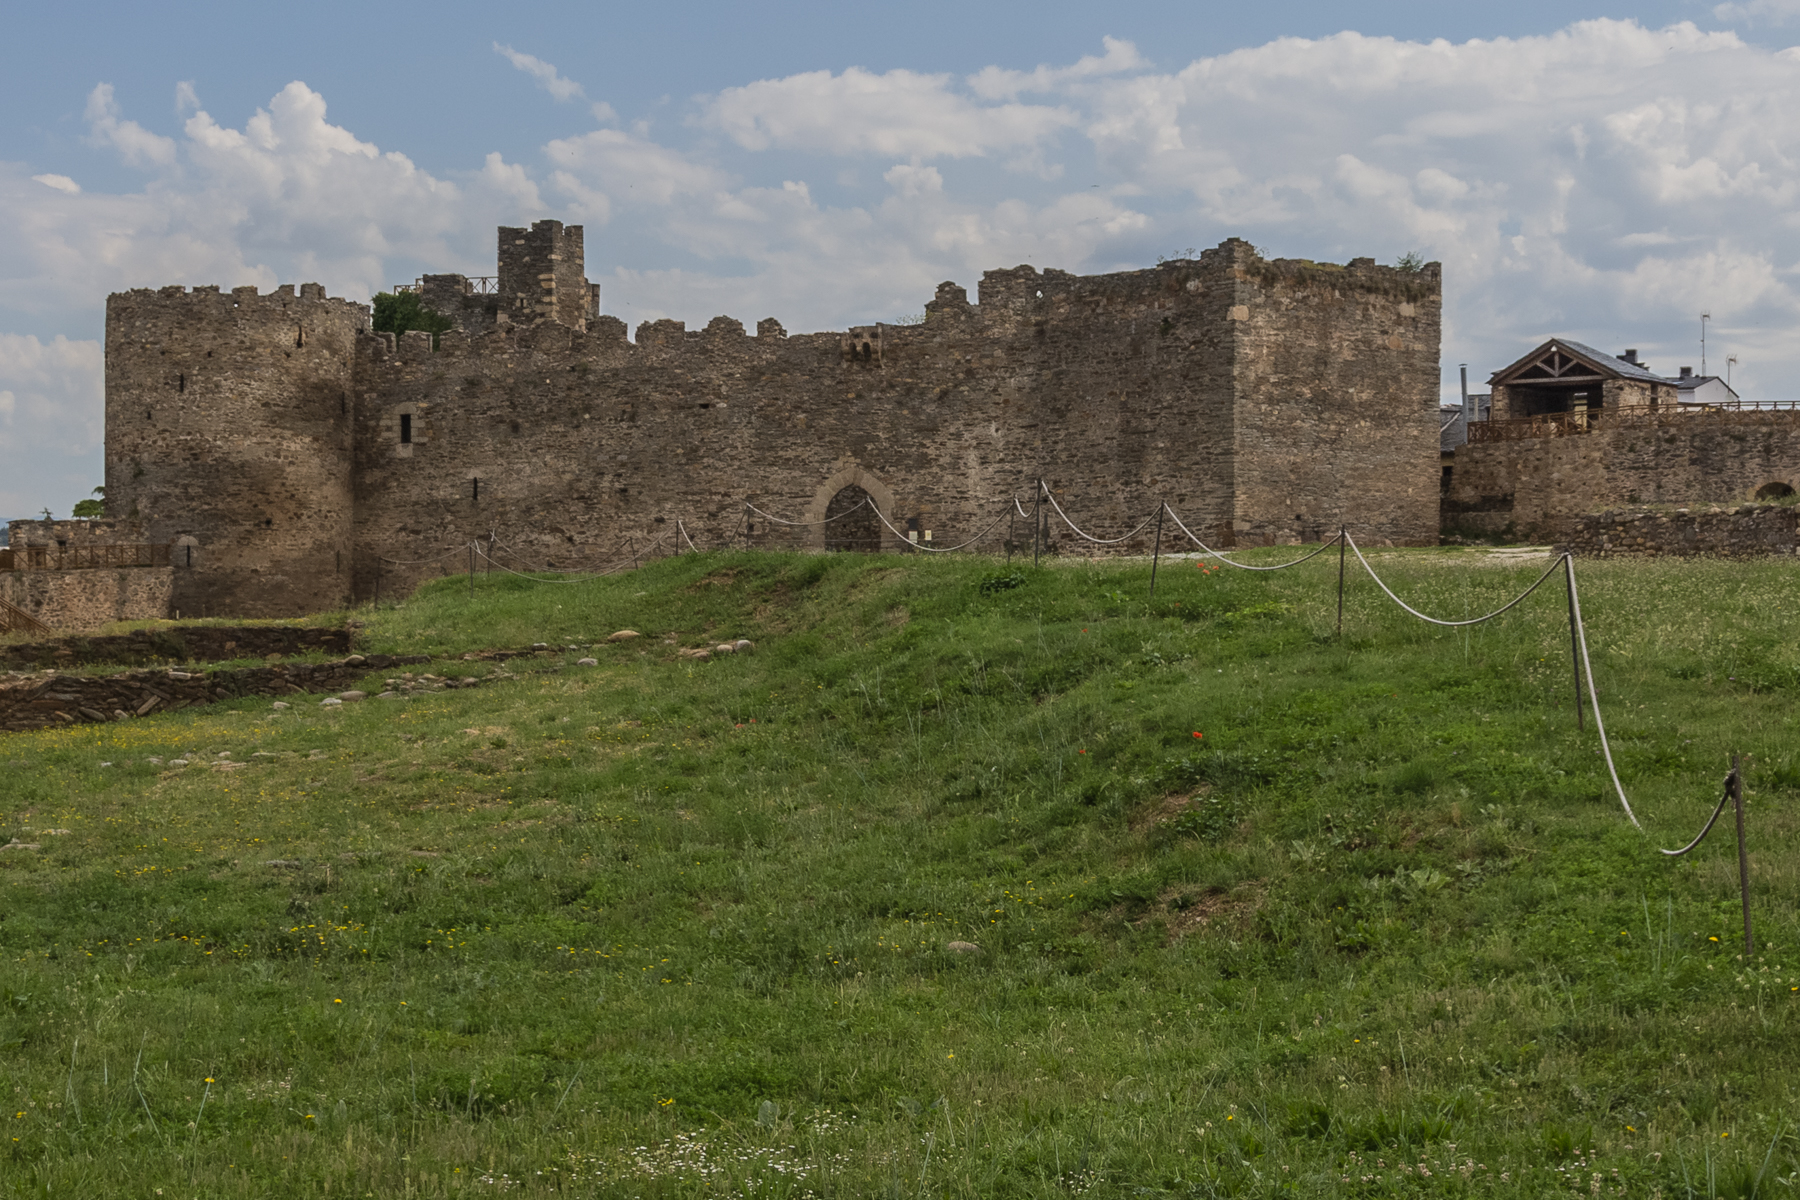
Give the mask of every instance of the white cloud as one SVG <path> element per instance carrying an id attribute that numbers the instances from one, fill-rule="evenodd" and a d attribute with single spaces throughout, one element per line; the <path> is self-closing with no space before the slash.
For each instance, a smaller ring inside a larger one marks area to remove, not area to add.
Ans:
<path id="1" fill-rule="evenodd" d="M 1733 21 L 1746 21 L 1754 23 L 1782 24 L 1800 15 L 1800 0 L 1750 0 L 1746 3 L 1722 3 L 1714 6 L 1712 13 L 1718 20 Z"/>
<path id="2" fill-rule="evenodd" d="M 748 150 L 794 149 L 831 154 L 858 154 L 888 157 L 966 157 L 1031 145 L 1075 123 L 1075 113 L 1062 107 L 1013 103 L 984 105 L 954 91 L 950 76 L 923 74 L 902 69 L 876 74 L 853 66 L 839 74 L 817 71 L 726 89 L 705 106 L 698 121 L 720 131 Z"/>
<path id="3" fill-rule="evenodd" d="M 540 86 L 560 103 L 578 99 L 587 100 L 584 88 L 580 84 L 561 75 L 555 66 L 534 56 L 516 50 L 512 47 L 495 42 L 492 48 L 504 57 L 516 68 L 537 80 Z M 617 115 L 611 105 L 603 101 L 590 101 L 589 108 L 596 121 L 607 122 L 615 120 Z"/>
<path id="4" fill-rule="evenodd" d="M 0 474 L 0 518 L 32 515 L 49 506 L 62 515 L 102 479 L 99 449 L 103 431 L 103 359 L 98 341 L 73 341 L 59 336 L 45 341 L 33 335 L 0 333 L 0 456 L 16 466 Z"/>
<path id="5" fill-rule="evenodd" d="M 66 175 L 54 174 L 42 174 L 31 176 L 32 180 L 58 191 L 71 195 L 78 195 L 81 191 L 80 186 L 72 179 Z"/>
<path id="6" fill-rule="evenodd" d="M 177 114 L 184 115 L 197 110 L 201 107 L 195 86 L 192 81 L 179 81 L 175 87 L 175 110 Z"/>
<path id="7" fill-rule="evenodd" d="M 1034 71 L 1026 72 L 990 66 L 967 78 L 970 89 L 979 97 L 986 100 L 1012 99 L 1025 92 L 1045 93 L 1065 89 L 1089 79 L 1141 70 L 1148 66 L 1133 43 L 1109 37 L 1103 38 L 1104 54 L 1097 56 L 1085 56 L 1069 67 L 1039 65 Z"/>
<path id="8" fill-rule="evenodd" d="M 127 163 L 136 166 L 168 166 L 175 160 L 175 144 L 172 139 L 150 133 L 135 121 L 121 120 L 112 85 L 101 82 L 90 92 L 85 111 L 92 142 L 116 148 Z"/>
<path id="9" fill-rule="evenodd" d="M 514 67 L 537 80 L 540 86 L 560 103 L 586 97 L 581 85 L 561 75 L 555 66 L 534 56 L 516 50 L 509 46 L 494 42 L 493 49 L 508 60 Z"/>

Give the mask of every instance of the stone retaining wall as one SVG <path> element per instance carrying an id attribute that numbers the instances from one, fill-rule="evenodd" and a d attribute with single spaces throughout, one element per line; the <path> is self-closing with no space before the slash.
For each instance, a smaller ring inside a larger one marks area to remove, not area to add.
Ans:
<path id="1" fill-rule="evenodd" d="M 0 731 L 21 731 L 81 723 L 122 720 L 239 697 L 342 692 L 374 672 L 431 661 L 428 655 L 360 655 L 324 664 L 295 663 L 194 673 L 165 669 L 147 669 L 107 676 L 42 675 L 0 677 Z"/>
<path id="2" fill-rule="evenodd" d="M 1798 508 L 1778 505 L 1746 505 L 1729 508 L 1680 509 L 1672 511 L 1611 511 L 1568 519 L 1558 547 L 1580 556 L 1608 557 L 1617 555 L 1751 557 L 1796 553 Z"/>
<path id="3" fill-rule="evenodd" d="M 0 571 L 0 599 L 5 599 L 54 630 L 93 630 L 118 621 L 165 619 L 170 615 L 174 584 L 172 567 L 124 567 L 69 570 Z"/>
<path id="4" fill-rule="evenodd" d="M 72 637 L 28 644 L 0 645 L 0 668 L 61 667 L 98 663 L 201 662 L 241 658 L 263 658 L 272 655 L 288 656 L 317 651 L 341 654 L 350 652 L 352 635 L 348 629 L 281 626 L 177 626 L 172 628 L 141 630 L 127 634 L 79 638 Z"/>

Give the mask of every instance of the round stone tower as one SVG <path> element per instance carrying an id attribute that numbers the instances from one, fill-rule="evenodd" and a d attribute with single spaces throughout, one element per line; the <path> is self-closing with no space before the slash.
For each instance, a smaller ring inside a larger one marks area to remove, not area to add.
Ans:
<path id="1" fill-rule="evenodd" d="M 141 521 L 149 541 L 176 544 L 174 605 L 183 616 L 285 617 L 328 609 L 348 602 L 352 554 L 351 373 L 356 336 L 369 325 L 368 307 L 327 296 L 320 284 L 307 284 L 260 295 L 253 286 L 222 294 L 217 287 L 140 289 L 109 296 L 106 325 L 106 479 L 108 515 Z"/>

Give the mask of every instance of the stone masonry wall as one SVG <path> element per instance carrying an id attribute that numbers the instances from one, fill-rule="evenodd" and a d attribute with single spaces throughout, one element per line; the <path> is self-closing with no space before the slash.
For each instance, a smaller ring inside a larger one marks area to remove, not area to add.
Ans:
<path id="1" fill-rule="evenodd" d="M 745 517 L 743 499 L 787 519 L 818 519 L 841 486 L 862 485 L 896 527 L 931 529 L 939 546 L 966 540 L 1044 478 L 1074 519 L 1103 537 L 1125 532 L 1165 498 L 1197 528 L 1264 543 L 1317 535 L 1345 519 L 1376 540 L 1425 541 L 1435 537 L 1437 273 L 1264 262 L 1235 239 L 1200 256 L 1147 270 L 1087 277 L 1023 267 L 985 274 L 976 306 L 953 283 L 941 286 L 924 323 L 790 337 L 771 319 L 752 335 L 728 316 L 692 332 L 673 320 L 645 323 L 632 343 L 618 319 L 598 316 L 582 331 L 556 322 L 445 336 L 434 354 L 427 336 L 361 339 L 356 366 L 356 595 L 372 595 L 377 554 L 391 560 L 431 559 L 491 533 L 527 561 L 586 559 L 630 536 L 642 547 L 682 522 L 700 545 L 823 546 L 822 533 Z M 383 591 L 403 592 L 442 568 L 383 566 Z M 401 443 L 401 416 L 410 416 L 411 444 Z M 1004 519 L 989 537 L 996 550 L 1008 528 Z M 1148 549 L 1148 532 L 1125 549 Z"/>
<path id="2" fill-rule="evenodd" d="M 1790 505 L 1746 505 L 1730 508 L 1682 509 L 1672 511 L 1613 511 L 1570 518 L 1560 550 L 1567 550 L 1581 556 L 1608 557 L 1619 555 L 1749 557 L 1796 553 L 1798 509 Z"/>
<path id="3" fill-rule="evenodd" d="M 143 523 L 148 541 L 191 545 L 198 570 L 187 570 L 185 549 L 180 556 L 173 606 L 185 615 L 277 616 L 326 609 L 344 603 L 350 592 L 351 482 L 350 476 L 351 370 L 357 340 L 369 321 L 366 306 L 327 298 L 318 284 L 258 295 L 256 288 L 136 290 L 112 295 L 108 300 L 106 341 L 107 499 L 109 514 Z"/>
<path id="4" fill-rule="evenodd" d="M 1435 265 L 1414 274 L 1376 266 L 1371 259 L 1357 259 L 1347 266 L 1294 262 L 1266 263 L 1247 254 L 1236 268 L 1238 305 L 1230 315 L 1238 334 L 1235 483 L 1238 541 L 1256 544 L 1287 540 L 1318 541 L 1346 523 L 1357 536 L 1408 545 L 1437 545 L 1438 446 L 1420 437 L 1422 428 L 1437 428 L 1442 279 Z"/>
<path id="5" fill-rule="evenodd" d="M 52 629 L 72 631 L 94 630 L 115 622 L 160 619 L 170 616 L 174 586 L 174 570 L 167 567 L 130 567 L 57 571 L 41 570 L 0 572 L 0 598 L 18 607 Z"/>
<path id="6" fill-rule="evenodd" d="M 923 322 L 789 337 L 778 322 L 717 317 L 697 331 L 671 320 L 641 324 L 633 341 L 617 318 L 597 315 L 583 272 L 581 227 L 541 222 L 502 231 L 493 323 L 474 318 L 463 287 L 429 281 L 465 322 L 434 350 L 429 334 L 368 334 L 364 307 L 326 299 L 319 288 L 132 291 L 108 300 L 108 509 L 143 524 L 148 540 L 176 543 L 175 608 L 185 615 L 292 615 L 409 589 L 465 562 L 468 541 L 493 539 L 518 562 L 590 563 L 630 540 L 639 551 L 672 551 L 678 519 L 698 544 L 824 549 L 820 527 L 771 524 L 744 501 L 791 520 L 819 521 L 842 488 L 860 486 L 901 534 L 875 533 L 883 549 L 904 550 L 908 528 L 953 545 L 991 526 L 982 545 L 998 551 L 1012 524 L 1003 514 L 1043 479 L 1073 518 L 1099 537 L 1119 536 L 1167 501 L 1201 534 L 1231 545 L 1322 537 L 1345 521 L 1368 541 L 1429 542 L 1437 527 L 1437 355 L 1440 272 L 1264 260 L 1240 239 L 1152 269 L 1086 277 L 1025 266 L 985 273 L 975 305 L 955 283 L 941 284 Z M 1053 549 L 1093 552 L 1052 521 Z M 1147 551 L 1149 530 L 1113 549 Z"/>
<path id="7" fill-rule="evenodd" d="M 1610 411 L 1587 432 L 1565 436 L 1467 444 L 1457 449 L 1443 511 L 1445 525 L 1530 538 L 1560 536 L 1577 515 L 1640 504 L 1737 505 L 1753 498 L 1758 489 L 1772 482 L 1800 488 L 1800 413 L 1789 411 L 1676 410 L 1660 408 Z"/>

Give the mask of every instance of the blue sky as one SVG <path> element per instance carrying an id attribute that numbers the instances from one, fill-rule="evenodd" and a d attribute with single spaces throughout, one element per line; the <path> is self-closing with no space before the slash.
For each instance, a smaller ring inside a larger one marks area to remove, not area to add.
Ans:
<path id="1" fill-rule="evenodd" d="M 1465 360 L 1478 380 L 1552 332 L 1643 352 L 1657 370 L 1697 362 L 1698 313 L 1713 312 L 1709 367 L 1737 354 L 1733 381 L 1746 396 L 1799 396 L 1800 218 L 1800 0 L 1615 4 L 1015 4 L 923 1 L 903 6 L 590 5 L 13 6 L 0 98 L 0 515 L 67 509 L 100 479 L 103 298 L 127 286 L 316 282 L 354 298 L 427 270 L 492 271 L 494 225 L 554 217 L 588 226 L 588 272 L 625 319 L 776 316 L 796 332 L 917 313 L 942 278 L 974 286 L 982 269 L 1024 262 L 1088 272 L 1147 265 L 1160 256 L 1242 235 L 1273 255 L 1338 260 L 1419 251 L 1446 264 L 1445 387 Z"/>

